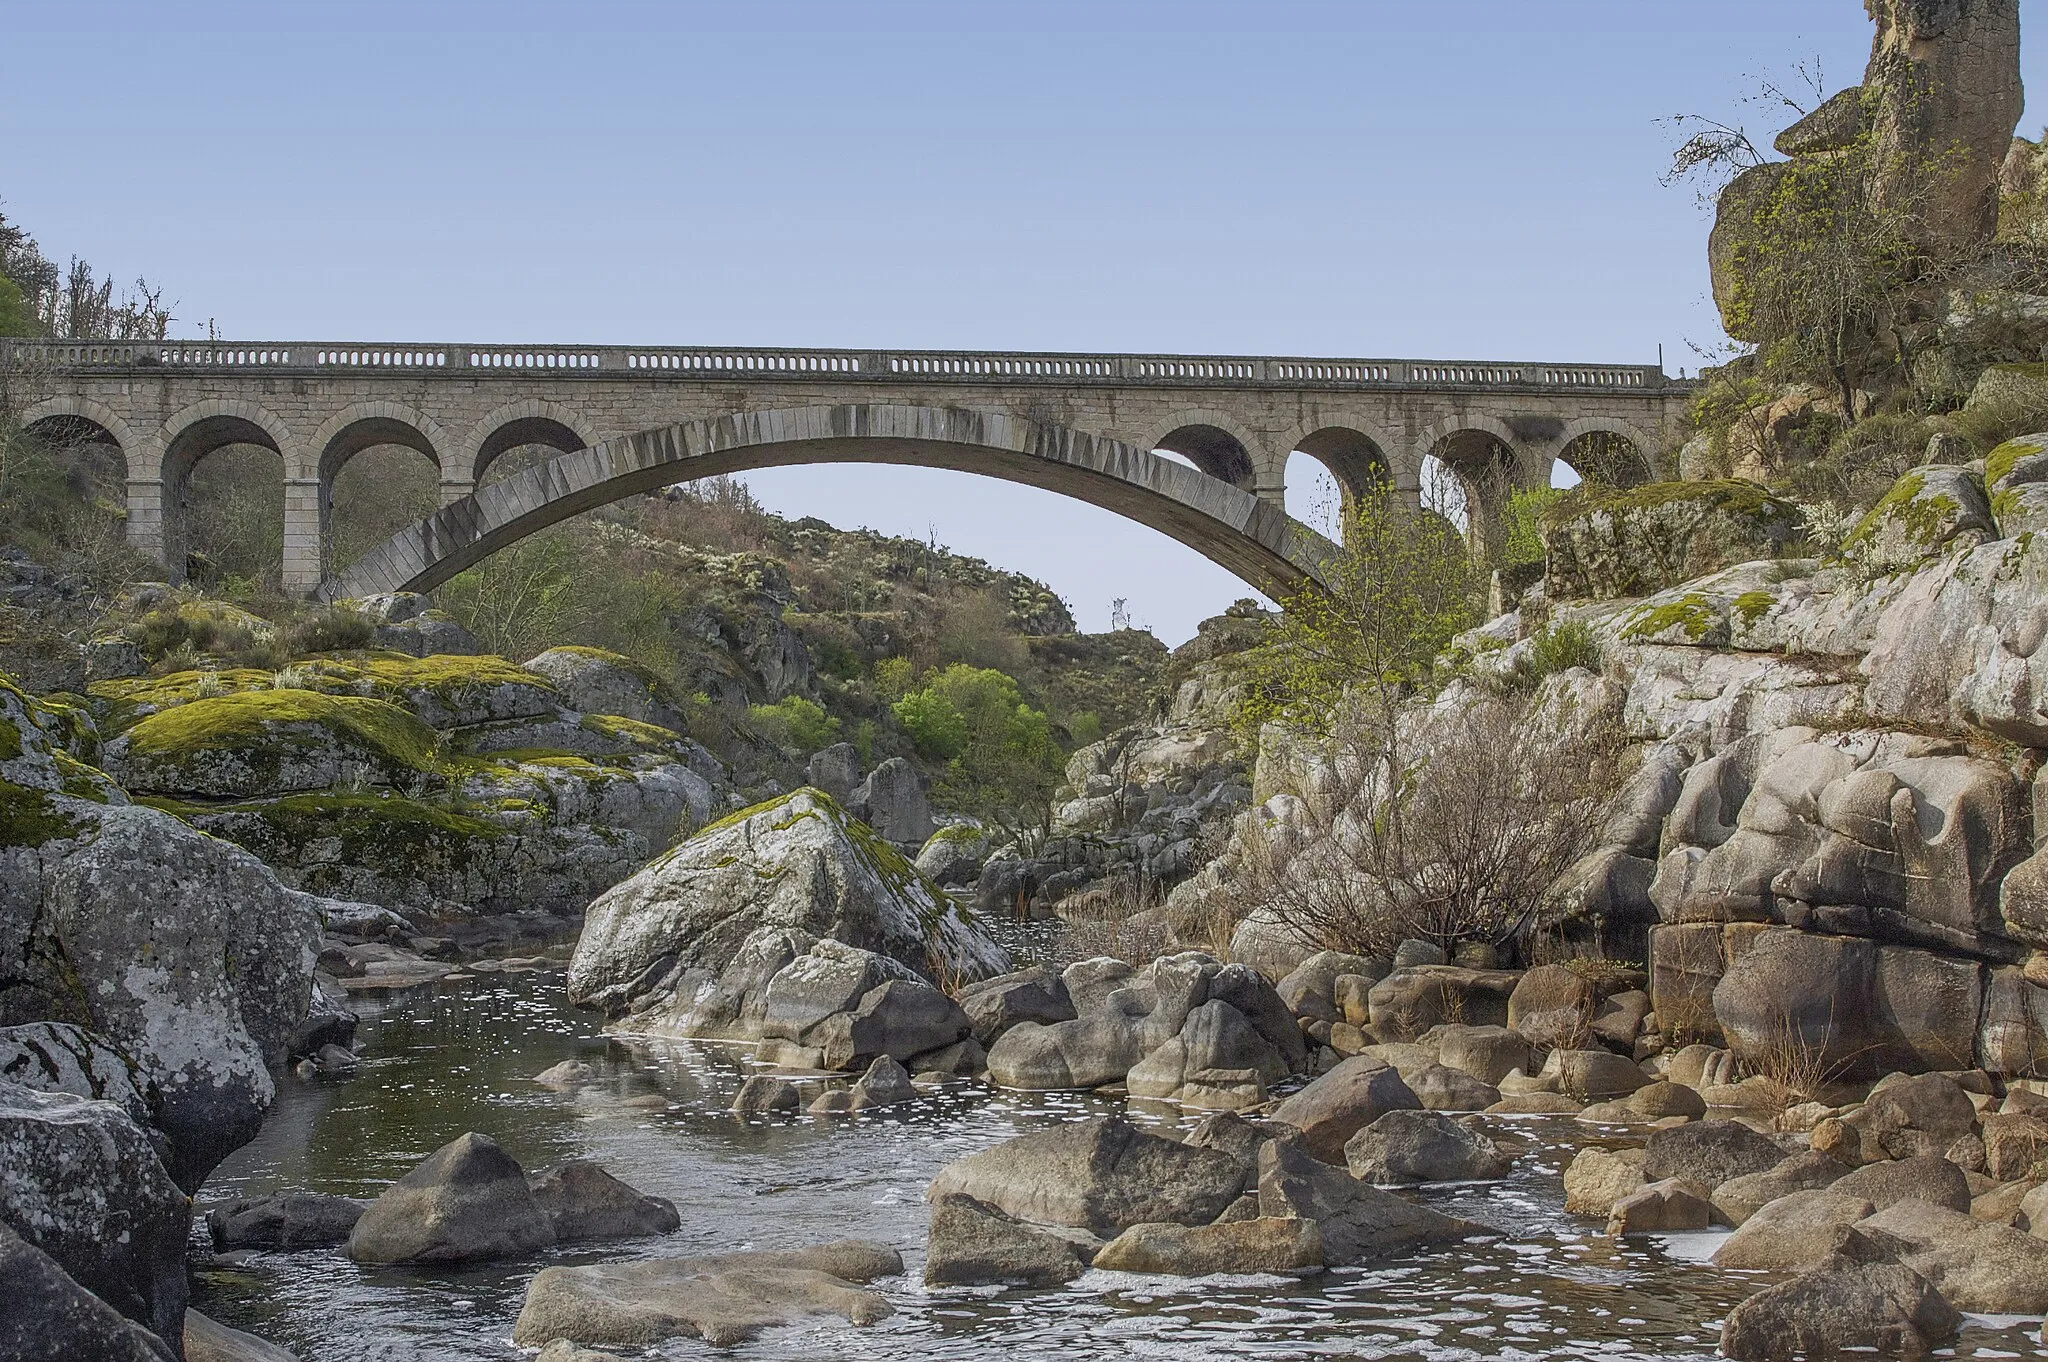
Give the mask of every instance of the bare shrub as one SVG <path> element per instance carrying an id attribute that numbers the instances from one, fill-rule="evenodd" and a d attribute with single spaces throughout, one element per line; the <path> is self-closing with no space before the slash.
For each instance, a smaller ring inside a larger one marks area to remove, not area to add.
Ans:
<path id="1" fill-rule="evenodd" d="M 1382 955 L 1406 937 L 1434 941 L 1449 953 L 1466 940 L 1501 946 L 1532 929 L 1562 873 L 1596 844 L 1607 801 L 1619 786 L 1622 742 L 1617 718 L 1611 711 L 1583 712 L 1556 692 L 1546 701 L 1460 692 L 1455 699 L 1406 713 L 1396 725 L 1342 724 L 1320 778 L 1300 800 L 1298 836 L 1261 843 L 1282 852 L 1253 857 L 1258 896 L 1294 929 L 1330 948 Z"/>

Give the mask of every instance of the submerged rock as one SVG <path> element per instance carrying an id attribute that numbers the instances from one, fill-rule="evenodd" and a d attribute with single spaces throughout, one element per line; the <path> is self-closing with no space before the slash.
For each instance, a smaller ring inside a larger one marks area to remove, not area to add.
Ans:
<path id="1" fill-rule="evenodd" d="M 1088 1268 L 1091 1255 L 1077 1239 L 1024 1223 L 969 1195 L 943 1192 L 932 1197 L 924 1279 L 928 1285 L 1012 1284 L 1030 1286 L 1056 1286 L 1072 1280 Z"/>
<path id="2" fill-rule="evenodd" d="M 488 1136 L 470 1132 L 447 1144 L 384 1191 L 360 1217 L 347 1240 L 347 1256 L 362 1264 L 454 1263 L 520 1256 L 557 1241 L 552 1221 L 532 1193 L 522 1168 Z"/>
<path id="3" fill-rule="evenodd" d="M 1324 1260 L 1330 1266 L 1351 1265 L 1422 1246 L 1453 1242 L 1471 1236 L 1491 1233 L 1485 1227 L 1448 1216 L 1375 1187 L 1311 1156 L 1293 1141 L 1274 1140 L 1260 1148 L 1258 1178 L 1258 1206 L 1261 1217 L 1316 1221 L 1322 1241 Z"/>
<path id="4" fill-rule="evenodd" d="M 886 1319 L 893 1311 L 883 1295 L 854 1285 L 902 1273 L 901 1257 L 891 1248 L 849 1239 L 806 1249 L 546 1268 L 530 1282 L 512 1337 L 521 1346 L 547 1345 L 559 1339 L 606 1347 L 647 1348 L 673 1337 L 694 1337 L 721 1348 L 744 1342 L 766 1329 L 835 1314 L 859 1325 Z"/>
<path id="5" fill-rule="evenodd" d="M 186 1362 L 298 1362 L 295 1354 L 248 1333 L 229 1327 L 195 1310 L 188 1310 L 185 1316 L 183 1337 Z"/>
<path id="6" fill-rule="evenodd" d="M 1247 1174 L 1240 1160 L 1220 1150 L 1191 1147 L 1145 1133 L 1120 1118 L 1106 1117 L 1071 1123 L 1027 1134 L 948 1164 L 933 1181 L 926 1197 L 934 1201 L 950 1193 L 964 1194 L 1019 1220 L 1082 1229 L 1109 1238 L 1136 1224 L 1159 1221 L 1191 1225 L 1211 1223 L 1244 1189 Z"/>
<path id="7" fill-rule="evenodd" d="M 1200 1276 L 1223 1273 L 1294 1273 L 1318 1270 L 1324 1266 L 1321 1232 L 1314 1220 L 1258 1217 L 1199 1226 L 1148 1223 L 1132 1226 L 1096 1253 L 1093 1266 L 1103 1270 L 1187 1276 Z"/>
<path id="8" fill-rule="evenodd" d="M 206 1222 L 216 1252 L 244 1248 L 293 1250 L 335 1246 L 346 1242 L 369 1203 L 350 1198 L 297 1191 L 255 1199 L 242 1199 L 208 1211 Z"/>
<path id="9" fill-rule="evenodd" d="M 669 1233 L 681 1225 L 675 1205 L 667 1199 L 645 1195 L 617 1179 L 592 1160 L 572 1160 L 526 1177 L 534 1200 L 549 1221 L 557 1241 L 651 1236 Z"/>

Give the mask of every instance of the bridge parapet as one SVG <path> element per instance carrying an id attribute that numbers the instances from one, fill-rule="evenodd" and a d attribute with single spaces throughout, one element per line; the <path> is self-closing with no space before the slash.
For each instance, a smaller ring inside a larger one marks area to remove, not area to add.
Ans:
<path id="1" fill-rule="evenodd" d="M 692 379 L 744 374 L 794 380 L 925 384 L 949 382 L 1031 385 L 1321 389 L 1330 390 L 1408 389 L 1587 393 L 1686 391 L 1693 385 L 1647 365 L 1232 356 L 730 347 L 650 347 L 301 341 L 29 341 L 0 342 L 0 363 L 65 372 L 182 370 L 333 373 L 398 371 Z"/>

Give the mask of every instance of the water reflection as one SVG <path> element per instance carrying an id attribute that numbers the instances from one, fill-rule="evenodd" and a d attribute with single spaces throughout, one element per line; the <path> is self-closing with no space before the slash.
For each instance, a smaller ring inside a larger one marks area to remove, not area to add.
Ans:
<path id="1" fill-rule="evenodd" d="M 1503 1231 L 1501 1239 L 1299 1281 L 1276 1277 L 1176 1279 L 1093 1272 L 1062 1289 L 925 1291 L 919 1283 L 925 1223 L 922 1188 L 945 1162 L 1029 1129 L 1125 1106 L 1085 1095 L 995 1095 L 969 1087 L 927 1097 L 902 1110 L 865 1118 L 736 1118 L 725 1110 L 745 1071 L 727 1047 L 613 1041 L 562 1001 L 560 972 L 437 985 L 370 1006 L 364 1019 L 365 1065 L 354 1078 L 288 1082 L 259 1139 L 226 1162 L 200 1196 L 201 1205 L 295 1187 L 369 1197 L 450 1138 L 470 1128 L 492 1134 L 529 1169 L 567 1157 L 595 1157 L 631 1184 L 677 1202 L 684 1224 L 666 1238 L 556 1250 L 524 1263 L 435 1272 L 357 1268 L 338 1253 L 268 1254 L 200 1278 L 195 1305 L 292 1347 L 311 1362 L 435 1362 L 518 1357 L 507 1340 L 528 1279 L 540 1264 L 795 1245 L 851 1234 L 902 1248 L 909 1274 L 881 1285 L 898 1307 L 893 1319 L 860 1331 L 834 1321 L 780 1332 L 725 1352 L 677 1339 L 661 1357 L 755 1359 L 1271 1359 L 1712 1359 L 1720 1320 L 1757 1282 L 1697 1265 L 1700 1242 L 1610 1244 L 1594 1224 L 1562 1213 L 1561 1168 L 1588 1134 L 1570 1121 L 1543 1117 L 1502 1126 L 1529 1147 L 1510 1180 L 1437 1190 L 1431 1203 Z M 2034 1355 L 2036 1322 L 1967 1331 L 1958 1356 Z M 566 1058 L 589 1062 L 598 1078 L 571 1093 L 550 1092 L 531 1077 Z M 1136 1119 L 1176 1123 L 1178 1110 L 1146 1103 Z"/>

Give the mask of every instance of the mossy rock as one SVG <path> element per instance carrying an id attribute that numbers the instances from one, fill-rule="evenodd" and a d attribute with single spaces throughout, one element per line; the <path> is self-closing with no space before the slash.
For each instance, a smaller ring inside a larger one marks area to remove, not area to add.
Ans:
<path id="1" fill-rule="evenodd" d="M 1546 592 L 1554 599 L 1614 599 L 1653 594 L 1737 563 L 1779 556 L 1804 533 L 1803 520 L 1796 506 L 1755 483 L 1735 479 L 1653 483 L 1626 490 L 1585 483 L 1561 496 L 1545 513 L 1544 537 L 1547 559 Z"/>
<path id="2" fill-rule="evenodd" d="M 1905 473 L 1845 538 L 1839 552 L 1843 559 L 1873 575 L 1911 570 L 1931 558 L 1961 547 L 1972 547 L 1999 536 L 1982 475 L 1968 468 L 1929 464 Z"/>
<path id="3" fill-rule="evenodd" d="M 371 791 L 355 793 L 303 793 L 272 799 L 206 807 L 157 797 L 144 800 L 239 845 L 288 874 L 294 883 L 311 892 L 347 897 L 367 879 L 400 884 L 431 884 L 445 893 L 464 889 L 494 868 L 508 831 L 491 820 L 388 792 Z"/>
<path id="4" fill-rule="evenodd" d="M 405 784 L 437 771 L 437 736 L 412 713 L 381 700 L 304 690 L 270 689 L 195 700 L 145 717 L 107 747 L 109 766 L 132 791 L 201 799 L 239 799 L 359 785 Z"/>

